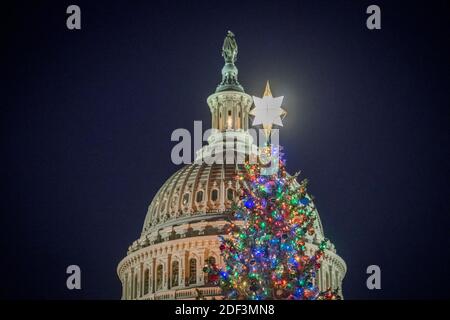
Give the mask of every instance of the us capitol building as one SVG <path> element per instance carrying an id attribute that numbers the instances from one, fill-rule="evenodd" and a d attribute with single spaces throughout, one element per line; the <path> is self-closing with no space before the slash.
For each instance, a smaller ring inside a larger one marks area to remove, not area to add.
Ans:
<path id="1" fill-rule="evenodd" d="M 202 270 L 206 260 L 211 258 L 219 264 L 223 265 L 220 253 L 218 235 L 223 234 L 233 201 L 237 198 L 236 172 L 244 170 L 242 166 L 233 162 L 240 156 L 248 157 L 257 154 L 257 149 L 249 132 L 249 113 L 253 103 L 251 96 L 245 93 L 238 81 L 238 71 L 235 65 L 237 57 L 237 45 L 233 34 L 229 31 L 221 51 L 226 63 L 222 69 L 222 80 L 213 94 L 208 97 L 207 101 L 212 117 L 212 128 L 217 130 L 208 138 L 208 144 L 198 151 L 196 161 L 192 164 L 186 165 L 171 176 L 162 186 L 149 205 L 140 237 L 130 245 L 127 254 L 120 262 L 117 268 L 117 273 L 122 285 L 122 299 L 152 300 L 163 299 L 195 299 L 199 296 L 220 299 L 221 292 L 220 288 L 209 283 L 205 274 Z M 342 281 L 346 272 L 346 265 L 342 258 L 337 255 L 332 243 L 322 259 L 322 265 L 316 279 L 321 290 L 328 288 L 342 288 Z M 307 246 L 311 256 L 324 236 L 321 222 L 317 213 L 315 237 L 309 239 Z M 215 155 L 214 151 L 223 148 L 234 150 L 232 160 L 228 159 L 221 164 L 205 160 Z"/>

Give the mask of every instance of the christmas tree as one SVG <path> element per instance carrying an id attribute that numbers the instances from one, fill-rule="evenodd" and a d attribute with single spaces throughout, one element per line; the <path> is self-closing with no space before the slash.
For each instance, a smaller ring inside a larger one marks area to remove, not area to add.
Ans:
<path id="1" fill-rule="evenodd" d="M 226 230 L 227 235 L 221 237 L 220 251 L 225 264 L 220 268 L 212 261 L 207 261 L 204 270 L 207 274 L 208 282 L 218 284 L 222 289 L 225 299 L 241 299 L 262 300 L 266 299 L 327 300 L 340 299 L 336 290 L 329 289 L 324 292 L 320 292 L 315 280 L 324 251 L 327 247 L 328 240 L 321 241 L 313 255 L 308 255 L 306 243 L 315 233 L 314 222 L 316 218 L 316 211 L 313 203 L 307 193 L 307 179 L 297 182 L 298 173 L 290 177 L 285 170 L 285 160 L 280 156 L 278 148 L 274 146 L 263 147 L 257 163 L 245 163 L 243 172 L 237 175 L 240 195 L 238 202 L 234 204 L 232 216 Z M 276 159 L 278 165 L 274 168 L 266 168 L 267 158 Z"/>

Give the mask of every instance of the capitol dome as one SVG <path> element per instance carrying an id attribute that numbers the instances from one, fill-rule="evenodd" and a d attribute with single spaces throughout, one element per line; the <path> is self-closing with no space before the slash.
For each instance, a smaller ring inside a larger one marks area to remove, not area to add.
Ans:
<path id="1" fill-rule="evenodd" d="M 220 288 L 207 282 L 207 278 L 202 269 L 206 259 L 214 259 L 220 266 L 223 262 L 220 255 L 218 235 L 224 234 L 224 228 L 232 214 L 231 205 L 237 198 L 237 187 L 235 177 L 243 168 L 239 159 L 248 158 L 257 153 L 257 148 L 253 143 L 253 137 L 248 133 L 249 112 L 253 102 L 251 97 L 245 93 L 237 78 L 237 69 L 234 64 L 236 56 L 228 57 L 225 51 L 230 32 L 224 43 L 224 56 L 227 67 L 222 69 L 222 81 L 207 101 L 211 112 L 213 133 L 208 139 L 208 144 L 198 151 L 195 163 L 186 165 L 175 173 L 164 183 L 149 205 L 140 237 L 130 245 L 126 256 L 119 264 L 117 270 L 119 278 L 122 283 L 122 299 L 194 299 L 201 295 L 207 298 L 220 298 L 221 293 Z M 316 280 L 320 289 L 339 288 L 341 296 L 342 281 L 346 271 L 345 262 L 337 255 L 333 243 L 326 251 Z M 316 210 L 315 235 L 309 238 L 308 249 L 311 255 L 324 238 L 323 228 Z M 226 159 L 220 162 L 202 161 L 218 155 Z M 233 151 L 230 158 L 228 151 L 231 147 Z M 228 153 L 221 154 L 225 146 Z"/>
<path id="2" fill-rule="evenodd" d="M 174 239 L 181 236 L 172 232 L 177 226 L 194 223 L 200 221 L 215 221 L 223 219 L 230 215 L 232 202 L 238 200 L 235 177 L 244 170 L 242 165 L 224 164 L 193 164 L 185 166 L 170 177 L 160 189 L 155 196 L 148 209 L 141 236 L 145 244 L 153 244 L 161 241 Z M 316 221 L 316 238 L 323 238 L 323 232 L 319 217 Z M 209 230 L 197 230 L 203 233 L 219 234 L 223 231 L 214 227 Z M 143 244 L 142 240 L 137 242 L 131 249 L 135 249 Z"/>

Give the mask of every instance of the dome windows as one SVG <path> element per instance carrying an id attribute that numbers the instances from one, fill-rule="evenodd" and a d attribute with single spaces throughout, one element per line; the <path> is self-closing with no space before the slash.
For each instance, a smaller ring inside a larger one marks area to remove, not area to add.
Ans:
<path id="1" fill-rule="evenodd" d="M 163 265 L 161 264 L 159 264 L 157 268 L 156 275 L 156 288 L 157 290 L 161 290 L 163 286 Z"/>
<path id="2" fill-rule="evenodd" d="M 171 283 L 172 287 L 178 286 L 179 284 L 179 278 L 178 280 L 179 272 L 179 262 L 177 261 L 173 261 L 172 264 L 172 276 Z"/>
<path id="3" fill-rule="evenodd" d="M 218 189 L 213 189 L 211 192 L 211 201 L 216 202 L 218 200 L 218 196 L 219 192 Z"/>
<path id="4" fill-rule="evenodd" d="M 191 258 L 189 261 L 189 284 L 196 284 L 197 282 L 197 261 L 195 258 Z"/>
<path id="5" fill-rule="evenodd" d="M 143 231 L 145 235 L 149 235 L 153 233 L 157 230 L 159 224 L 168 223 L 176 223 L 176 218 L 181 217 L 187 219 L 198 214 L 217 214 L 230 209 L 232 204 L 238 200 L 238 193 L 235 186 L 236 164 L 214 164 L 210 166 L 192 164 L 182 169 L 166 182 L 166 187 L 152 200 L 152 204 L 149 207 Z M 222 111 L 222 118 L 224 124 L 228 113 L 228 108 Z M 238 116 L 238 110 L 234 114 Z"/>
<path id="6" fill-rule="evenodd" d="M 233 201 L 234 199 L 234 190 L 232 188 L 228 188 L 227 191 L 227 200 L 229 201 Z"/>
<path id="7" fill-rule="evenodd" d="M 185 193 L 183 196 L 182 202 L 183 206 L 187 206 L 189 202 L 190 198 L 190 194 L 189 193 Z"/>
<path id="8" fill-rule="evenodd" d="M 203 197 L 204 193 L 202 190 L 199 190 L 196 194 L 196 202 L 199 203 L 203 201 Z"/>
<path id="9" fill-rule="evenodd" d="M 144 283 L 143 294 L 145 295 L 149 293 L 149 287 L 150 271 L 149 269 L 145 269 L 144 274 Z"/>

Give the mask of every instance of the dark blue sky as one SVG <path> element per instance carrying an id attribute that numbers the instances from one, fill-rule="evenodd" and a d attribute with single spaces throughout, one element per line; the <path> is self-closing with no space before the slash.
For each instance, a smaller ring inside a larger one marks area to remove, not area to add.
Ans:
<path id="1" fill-rule="evenodd" d="M 344 294 L 347 299 L 404 298 L 449 298 L 450 203 L 449 198 L 449 56 L 449 5 L 446 1 L 314 1 L 132 1 L 61 1 L 17 2 L 13 5 L 2 5 L 2 96 L 0 124 L 1 172 L 1 275 L 0 298 L 100 298 L 118 299 L 122 291 L 115 269 L 130 243 L 139 236 L 148 205 L 161 184 L 178 168 L 170 162 L 171 132 L 180 127 L 192 130 L 194 120 L 210 121 L 206 98 L 218 84 L 223 61 L 219 53 L 223 38 L 230 28 L 236 35 L 239 47 L 238 65 L 240 81 L 249 94 L 261 95 L 266 79 L 270 80 L 274 96 L 283 95 L 288 115 L 281 133 L 289 171 L 299 171 L 310 180 L 309 190 L 315 197 L 326 233 L 347 263 L 348 272 L 344 282 Z M 367 5 L 376 3 L 382 9 L 382 31 L 369 31 L 365 26 Z M 82 291 L 67 291 L 65 267 L 77 263 L 82 269 Z M 82 9 L 82 31 L 66 30 L 66 7 L 75 2 Z M 378 264 L 382 271 L 382 290 L 370 291 L 365 287 L 367 265 Z"/>

